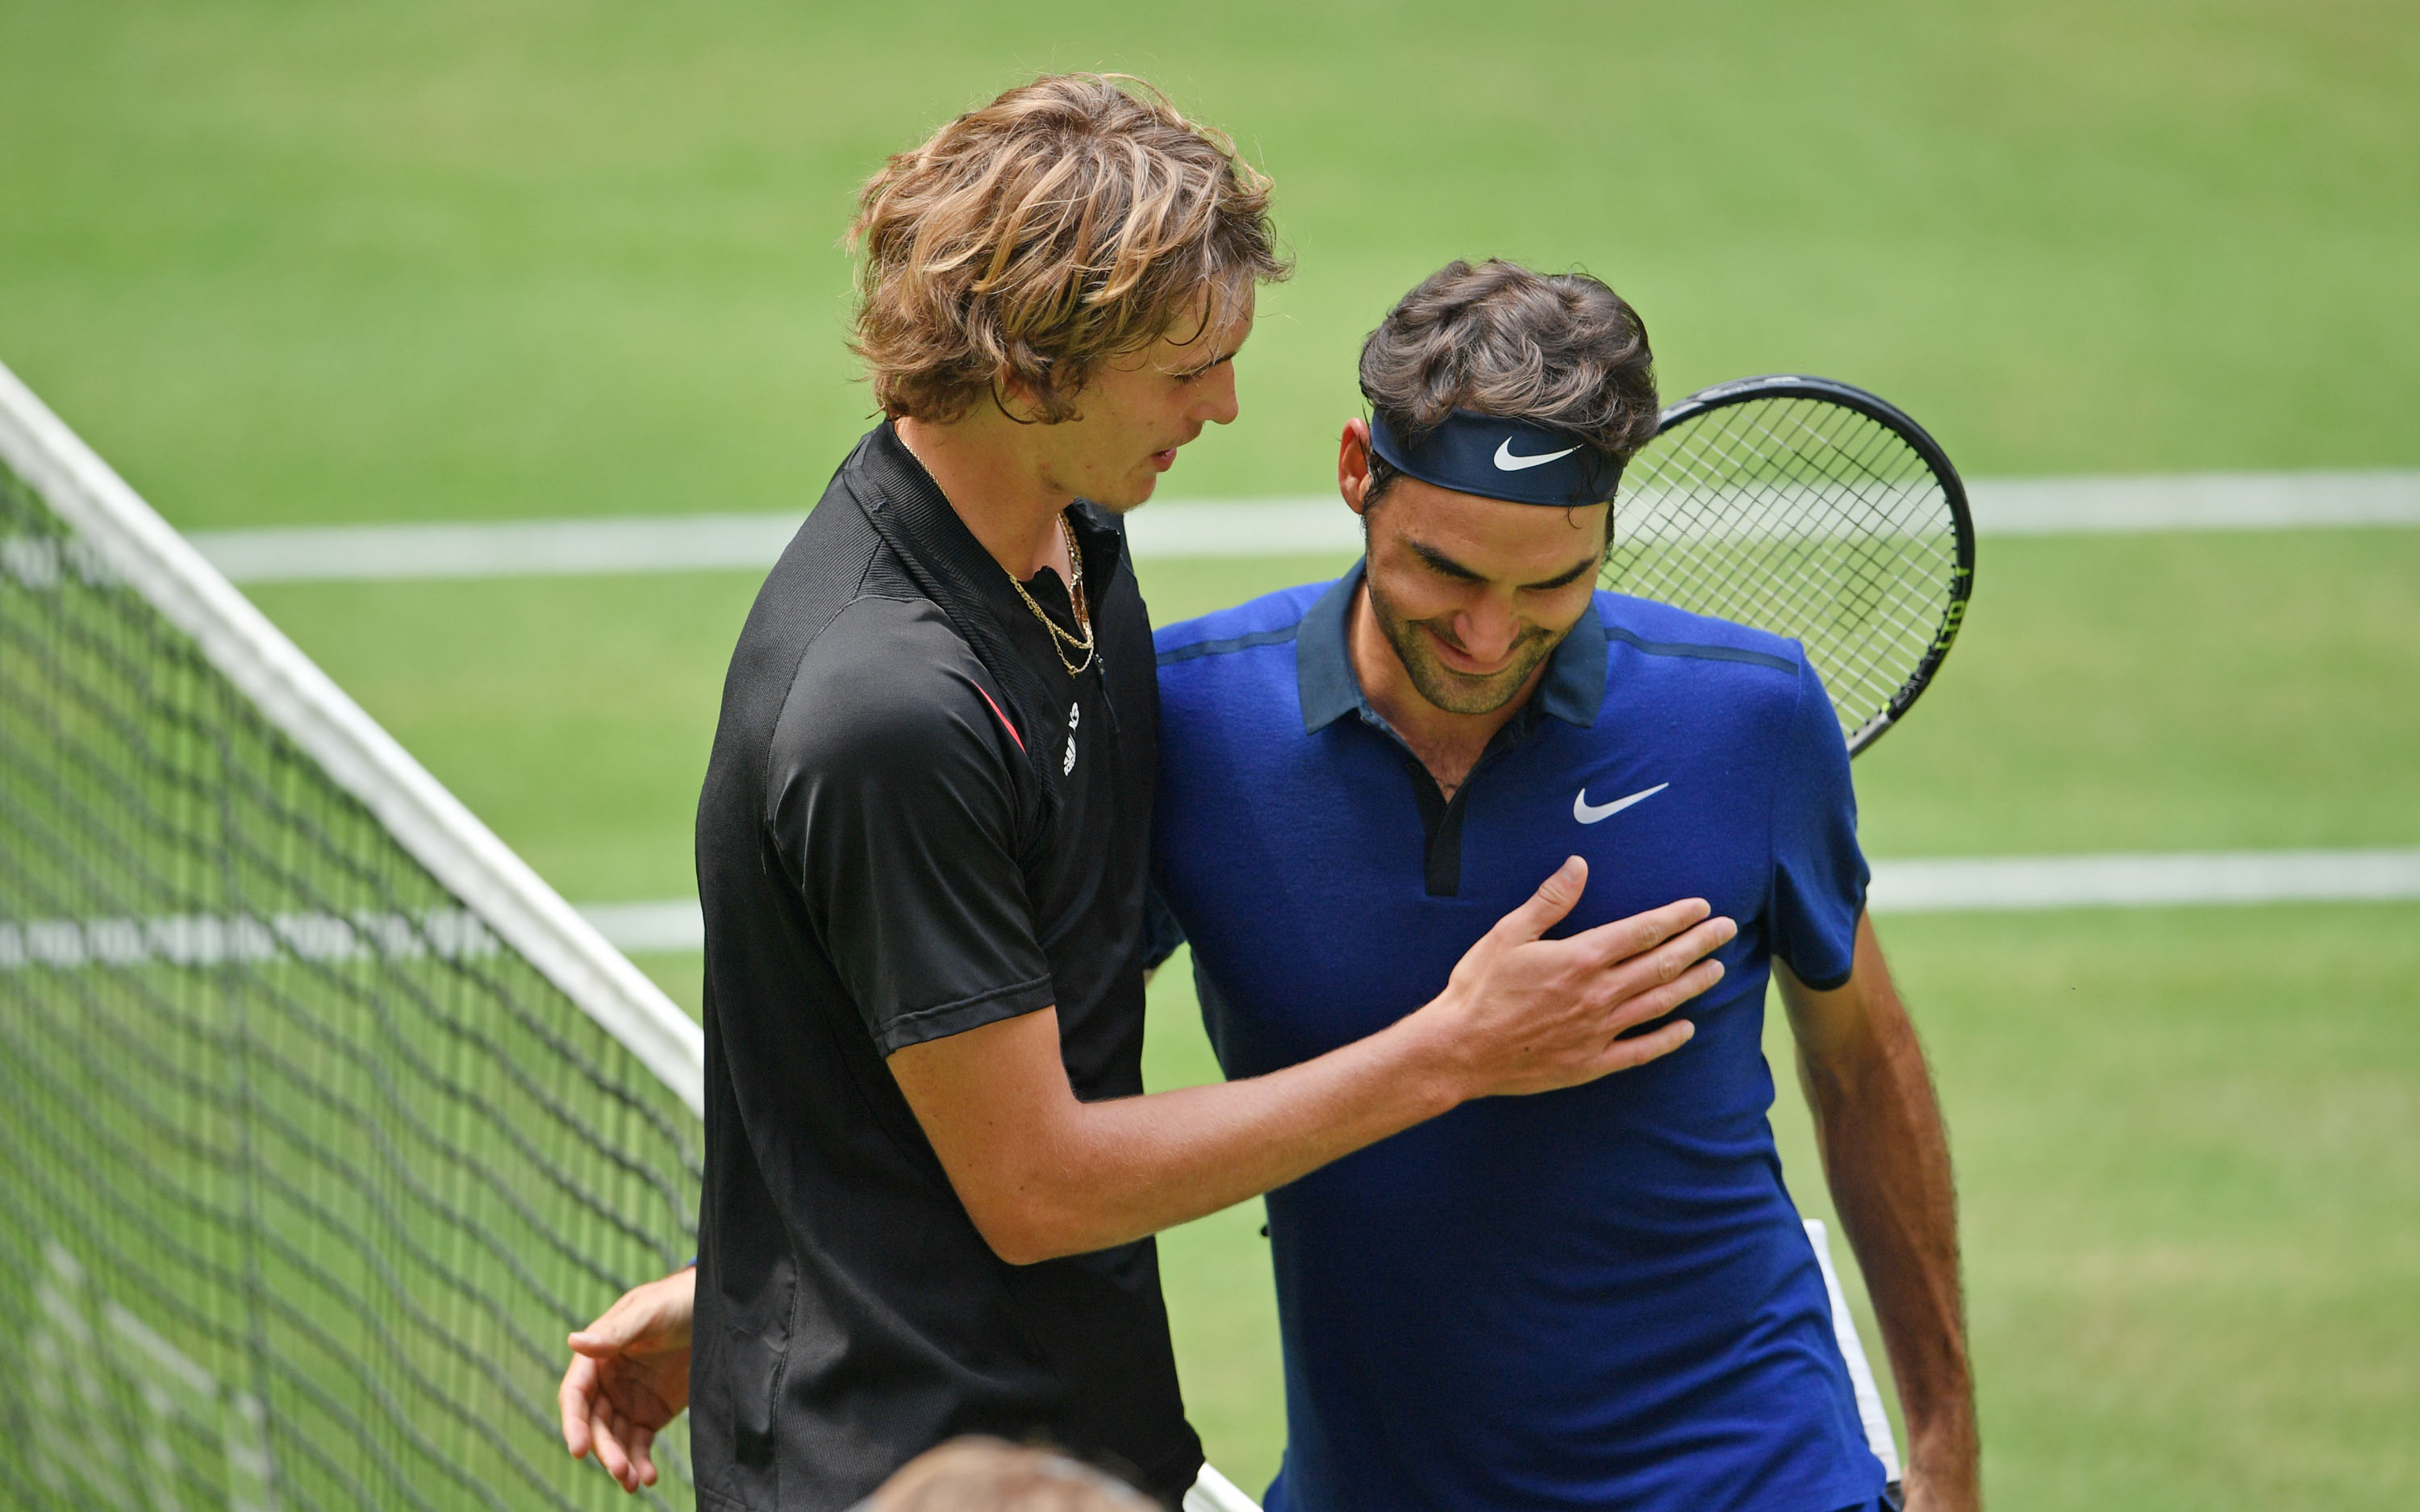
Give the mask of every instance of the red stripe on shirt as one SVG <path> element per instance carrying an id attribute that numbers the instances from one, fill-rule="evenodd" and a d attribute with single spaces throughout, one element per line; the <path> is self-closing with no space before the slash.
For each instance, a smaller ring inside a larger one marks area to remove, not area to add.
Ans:
<path id="1" fill-rule="evenodd" d="M 1018 732 L 1000 706 L 978 683 L 977 690 L 1001 721 L 1019 748 L 1020 752 L 1024 752 L 1026 748 Z"/>

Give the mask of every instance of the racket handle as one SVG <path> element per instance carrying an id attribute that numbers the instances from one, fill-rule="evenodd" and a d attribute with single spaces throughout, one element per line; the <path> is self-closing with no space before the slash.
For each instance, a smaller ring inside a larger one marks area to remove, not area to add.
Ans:
<path id="1" fill-rule="evenodd" d="M 1244 1491 L 1213 1467 L 1205 1463 L 1195 1484 L 1183 1499 L 1183 1512 L 1262 1512 L 1257 1504 Z"/>

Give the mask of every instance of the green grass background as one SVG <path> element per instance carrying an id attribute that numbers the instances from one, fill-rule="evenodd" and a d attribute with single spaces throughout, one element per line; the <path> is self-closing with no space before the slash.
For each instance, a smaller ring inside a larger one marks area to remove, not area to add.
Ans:
<path id="1" fill-rule="evenodd" d="M 2405 1421 L 2420 1407 L 2420 906 L 1891 918 L 1881 925 L 1939 1070 L 1961 1171 L 1991 1482 L 2002 1505 L 2397 1506 L 2420 1485 Z M 1858 762 L 1865 842 L 1883 856 L 2420 843 L 2420 531 L 1997 541 L 1986 558 L 1992 581 L 1946 674 L 1913 718 Z M 729 641 L 755 583 L 740 574 L 453 584 L 278 586 L 258 594 L 274 616 L 563 888 L 576 898 L 671 897 L 690 887 L 688 819 Z M 1218 1461 L 1250 1486 L 1272 1472 L 1283 1441 L 1273 1312 L 1256 1203 L 1172 1232 L 1162 1246 L 1189 1405 Z M 1163 620 L 1337 569 L 1334 559 L 1146 563 L 1144 586 Z M 1155 983 L 1146 1076 L 1155 1088 L 1215 1079 L 1182 958 Z M 1776 1119 L 1792 1188 L 1808 1212 L 1828 1215 L 1801 1104 L 1785 1071 Z M 664 955 L 642 964 L 694 1010 L 698 958 Z M 1788 1065 L 1777 1016 L 1768 1053 Z"/>
<path id="2" fill-rule="evenodd" d="M 1607 276 L 1647 313 L 1672 392 L 1757 370 L 1814 369 L 1899 396 L 1978 473 L 2415 463 L 2420 441 L 2406 410 L 2420 378 L 2420 288 L 2410 276 L 2420 211 L 2420 26 L 2409 0 L 2045 0 L 1946 7 L 1916 0 L 1435 4 L 706 4 L 517 0 L 361 7 L 231 0 L 208 6 L 19 0 L 0 11 L 0 352 L 180 525 L 792 507 L 814 492 L 867 409 L 841 344 L 852 186 L 941 119 L 1040 68 L 1137 69 L 1233 134 L 1275 177 L 1300 277 L 1272 292 L 1241 377 L 1248 421 L 1187 453 L 1168 486 L 1192 496 L 1304 491 L 1324 477 L 1357 343 L 1393 297 L 1449 256 L 1501 253 Z"/>
<path id="3" fill-rule="evenodd" d="M 1148 73 L 1271 170 L 1300 275 L 1270 292 L 1240 372 L 1245 418 L 1187 450 L 1167 488 L 1193 498 L 1318 492 L 1352 392 L 1351 355 L 1388 301 L 1447 256 L 1502 253 L 1608 276 L 1647 312 L 1668 393 L 1749 372 L 1803 368 L 1863 382 L 1907 405 L 1974 474 L 2420 465 L 2420 7 L 2402 3 L 1645 4 L 1057 6 L 56 4 L 0 7 L 0 354 L 180 527 L 804 508 L 866 415 L 843 347 L 850 189 L 884 154 L 1035 69 L 1104 66 Z M 1991 1490 L 2001 1507 L 2408 1507 L 2420 1491 L 2420 908 L 2384 905 L 1884 919 L 1942 1081 L 1960 1162 Z M 1867 843 L 1879 856 L 2420 843 L 2420 532 L 1990 541 L 1960 651 L 1917 716 L 1858 763 Z M 266 609 L 560 889 L 583 901 L 675 895 L 690 887 L 688 823 L 746 576 L 265 588 Z M 1255 1486 L 1282 1448 L 1268 1285 L 1253 1204 L 1170 1235 L 1167 1272 L 1189 1400 L 1220 1464 Z M 1312 560 L 1147 563 L 1145 590 L 1163 621 L 1337 568 Z M 1181 970 L 1154 988 L 1152 1085 L 1214 1075 Z M 1775 1113 L 1794 1190 L 1824 1211 L 1793 1093 Z M 644 963 L 693 1004 L 694 957 Z"/>

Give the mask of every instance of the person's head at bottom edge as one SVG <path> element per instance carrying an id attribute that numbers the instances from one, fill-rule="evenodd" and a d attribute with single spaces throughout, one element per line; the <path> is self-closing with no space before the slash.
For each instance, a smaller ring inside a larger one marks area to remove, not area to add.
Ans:
<path id="1" fill-rule="evenodd" d="M 1160 1504 L 1108 1473 L 1045 1446 L 1020 1445 L 991 1437 L 970 1436 L 954 1439 L 914 1458 L 897 1471 L 857 1512 L 1156 1512 Z"/>

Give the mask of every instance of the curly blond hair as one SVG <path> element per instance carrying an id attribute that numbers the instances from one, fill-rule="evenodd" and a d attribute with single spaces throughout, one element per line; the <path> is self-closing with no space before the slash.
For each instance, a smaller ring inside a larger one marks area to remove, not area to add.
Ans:
<path id="1" fill-rule="evenodd" d="M 895 156 L 863 186 L 848 241 L 861 254 L 851 347 L 863 361 L 883 413 L 945 424 L 985 396 L 997 403 L 1012 385 L 1045 422 L 1070 418 L 1075 395 L 1101 359 L 1140 349 L 1191 321 L 1194 339 L 1226 326 L 1257 283 L 1287 276 L 1269 218 L 1270 180 L 1240 158 L 1227 136 L 1186 117 L 1142 81 L 1113 74 L 1047 75 L 949 123 L 918 147 Z"/>

